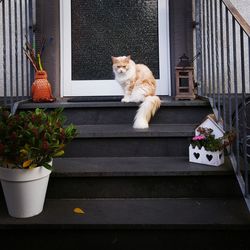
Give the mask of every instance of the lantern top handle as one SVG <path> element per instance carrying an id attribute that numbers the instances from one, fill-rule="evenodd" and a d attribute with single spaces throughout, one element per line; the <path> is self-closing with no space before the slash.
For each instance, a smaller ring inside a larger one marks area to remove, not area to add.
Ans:
<path id="1" fill-rule="evenodd" d="M 180 59 L 179 64 L 178 62 L 177 67 L 181 67 L 185 68 L 186 67 L 190 67 L 191 65 L 190 60 L 189 62 L 189 57 L 187 57 L 185 53 L 178 59 Z"/>
<path id="2" fill-rule="evenodd" d="M 180 60 L 178 64 L 177 63 L 177 67 L 183 68 L 183 69 L 187 67 L 192 67 L 192 63 L 199 57 L 201 53 L 199 52 L 198 51 L 197 56 L 196 54 L 192 60 L 189 60 L 189 58 L 185 53 L 180 57 L 179 58 Z"/>

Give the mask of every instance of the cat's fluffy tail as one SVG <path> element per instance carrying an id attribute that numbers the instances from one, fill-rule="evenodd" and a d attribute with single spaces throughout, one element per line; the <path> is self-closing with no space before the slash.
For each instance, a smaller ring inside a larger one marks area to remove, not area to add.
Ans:
<path id="1" fill-rule="evenodd" d="M 140 106 L 135 117 L 133 127 L 137 129 L 144 129 L 149 127 L 149 122 L 154 115 L 156 111 L 160 108 L 161 102 L 160 98 L 157 96 L 147 96 L 143 102 Z"/>

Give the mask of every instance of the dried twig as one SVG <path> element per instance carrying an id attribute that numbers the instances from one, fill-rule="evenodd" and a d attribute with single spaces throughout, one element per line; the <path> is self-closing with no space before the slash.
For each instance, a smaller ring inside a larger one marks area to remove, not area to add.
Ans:
<path id="1" fill-rule="evenodd" d="M 25 54 L 32 64 L 35 70 L 38 71 L 38 69 L 36 65 L 36 64 L 33 59 L 27 51 L 23 48 L 25 53 Z"/>
<path id="2" fill-rule="evenodd" d="M 30 42 L 29 43 L 26 35 L 26 42 L 25 44 L 26 48 L 23 48 L 24 52 L 28 59 L 29 60 L 36 71 L 43 70 L 41 59 L 41 57 L 44 51 L 47 44 L 47 42 L 45 38 L 43 36 L 42 40 L 40 50 L 39 49 L 37 53 L 35 53 L 35 50 Z M 52 39 L 51 37 L 50 42 Z"/>

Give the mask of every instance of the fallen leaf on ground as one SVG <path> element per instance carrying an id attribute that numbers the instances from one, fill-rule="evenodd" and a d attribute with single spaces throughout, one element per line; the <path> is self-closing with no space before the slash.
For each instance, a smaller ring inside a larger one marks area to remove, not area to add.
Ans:
<path id="1" fill-rule="evenodd" d="M 74 210 L 74 213 L 79 214 L 85 214 L 85 212 L 80 208 L 74 208 L 73 212 Z"/>

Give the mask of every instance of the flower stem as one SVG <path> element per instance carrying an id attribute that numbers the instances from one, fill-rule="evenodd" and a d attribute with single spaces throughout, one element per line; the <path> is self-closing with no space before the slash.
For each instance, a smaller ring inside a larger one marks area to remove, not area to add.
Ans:
<path id="1" fill-rule="evenodd" d="M 39 70 L 43 70 L 43 67 L 42 66 L 40 54 L 38 52 L 37 56 L 38 60 Z"/>

